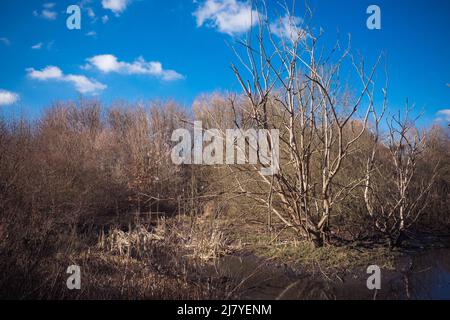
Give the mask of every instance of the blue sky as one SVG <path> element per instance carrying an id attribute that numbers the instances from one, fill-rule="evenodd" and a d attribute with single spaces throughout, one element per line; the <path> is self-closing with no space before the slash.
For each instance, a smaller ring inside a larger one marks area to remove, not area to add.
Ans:
<path id="1" fill-rule="evenodd" d="M 0 6 L 0 114 L 24 114 L 33 118 L 55 100 L 76 99 L 81 92 L 86 97 L 96 96 L 107 104 L 119 99 L 130 101 L 172 98 L 188 107 L 199 94 L 217 91 L 239 91 L 239 86 L 230 68 L 230 62 L 238 62 L 227 43 L 233 44 L 249 26 L 243 21 L 249 5 L 243 0 L 114 0 L 55 1 L 2 0 Z M 325 29 L 327 39 L 335 39 L 338 30 L 341 35 L 352 33 L 352 48 L 360 52 L 372 63 L 382 49 L 387 55 L 389 78 L 389 102 L 392 109 L 402 107 L 407 96 L 416 106 L 416 110 L 425 111 L 424 122 L 429 123 L 438 119 L 450 121 L 450 36 L 450 0 L 370 0 L 314 0 L 309 2 L 315 12 L 313 25 Z M 81 30 L 68 30 L 66 26 L 66 9 L 71 3 L 82 7 Z M 366 7 L 376 3 L 381 9 L 381 30 L 366 29 Z M 281 10 L 276 1 L 269 0 L 269 11 Z M 295 13 L 302 17 L 302 4 Z"/>

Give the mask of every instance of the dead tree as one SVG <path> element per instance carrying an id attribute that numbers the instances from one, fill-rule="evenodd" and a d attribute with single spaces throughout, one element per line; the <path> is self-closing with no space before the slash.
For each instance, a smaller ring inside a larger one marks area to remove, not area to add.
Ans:
<path id="1" fill-rule="evenodd" d="M 414 126 L 415 120 L 410 121 L 409 114 L 409 107 L 407 102 L 404 116 L 393 116 L 388 123 L 389 131 L 389 149 L 394 167 L 395 187 L 395 193 L 393 196 L 393 204 L 390 209 L 387 218 L 393 220 L 393 224 L 389 231 L 393 245 L 396 246 L 400 245 L 404 238 L 406 230 L 412 226 L 423 212 L 426 207 L 428 194 L 435 180 L 436 170 L 433 170 L 433 174 L 430 178 L 419 181 L 414 180 L 418 177 L 417 170 L 419 159 L 425 148 L 426 136 L 422 133 Z"/>
<path id="2" fill-rule="evenodd" d="M 388 132 L 385 144 L 379 143 L 378 132 L 379 118 L 374 114 L 377 132 L 372 151 L 367 163 L 366 179 L 364 193 L 364 197 L 368 214 L 373 218 L 375 229 L 388 236 L 391 246 L 399 246 L 406 237 L 407 232 L 419 218 L 427 206 L 428 202 L 428 195 L 435 180 L 437 165 L 427 164 L 434 167 L 430 176 L 421 175 L 418 171 L 419 162 L 426 147 L 426 135 L 418 130 L 415 126 L 415 122 L 418 118 L 410 119 L 410 108 L 407 103 L 403 115 L 399 112 L 390 117 L 387 121 Z M 376 150 L 384 150 L 384 158 L 376 154 Z M 386 189 L 380 195 L 376 195 L 376 190 Z"/>
<path id="3" fill-rule="evenodd" d="M 350 44 L 342 51 L 339 42 L 327 52 L 318 45 L 323 33 L 315 35 L 306 22 L 310 16 L 310 11 L 301 19 L 292 14 L 286 5 L 283 9 L 284 15 L 275 22 L 271 22 L 265 2 L 259 2 L 257 32 L 248 34 L 247 39 L 239 43 L 244 50 L 234 49 L 242 68 L 233 65 L 232 68 L 242 88 L 247 103 L 239 105 L 232 103 L 236 126 L 249 126 L 254 128 L 280 129 L 281 169 L 272 177 L 260 175 L 258 182 L 266 186 L 265 192 L 255 192 L 241 181 L 237 184 L 243 194 L 264 205 L 289 228 L 294 228 L 305 238 L 320 246 L 329 238 L 332 226 L 330 220 L 333 214 L 333 208 L 365 181 L 364 173 L 358 178 L 343 185 L 334 183 L 349 155 L 358 149 L 357 142 L 366 130 L 371 106 L 362 102 L 369 96 L 369 89 L 374 85 L 372 80 L 379 60 L 366 72 L 363 63 L 352 63 L 362 82 L 358 93 L 350 96 L 339 78 L 341 67 L 350 57 Z M 237 180 L 242 179 L 241 168 L 230 166 L 229 171 L 238 173 Z"/>

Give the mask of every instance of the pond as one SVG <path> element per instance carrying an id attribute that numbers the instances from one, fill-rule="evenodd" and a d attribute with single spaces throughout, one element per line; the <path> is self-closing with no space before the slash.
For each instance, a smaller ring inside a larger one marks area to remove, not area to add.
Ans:
<path id="1" fill-rule="evenodd" d="M 269 262 L 252 255 L 242 256 L 229 256 L 221 258 L 209 272 L 222 279 L 228 283 L 227 293 L 229 298 L 240 299 L 293 299 L 297 300 L 310 299 L 444 299 L 450 299 L 450 249 L 434 249 L 404 256 L 396 261 L 396 270 L 381 270 L 381 289 L 373 291 L 366 288 L 366 280 L 370 275 L 362 268 L 344 276 L 328 275 L 319 269 L 304 275 L 296 273 L 286 266 Z"/>

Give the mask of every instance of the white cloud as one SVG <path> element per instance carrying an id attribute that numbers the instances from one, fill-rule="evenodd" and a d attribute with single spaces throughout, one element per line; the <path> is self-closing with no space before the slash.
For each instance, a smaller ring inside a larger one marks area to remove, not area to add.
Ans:
<path id="1" fill-rule="evenodd" d="M 207 0 L 200 5 L 194 13 L 195 18 L 196 16 L 197 27 L 201 27 L 205 24 L 210 27 L 215 28 L 220 32 L 231 35 L 238 34 L 248 31 L 251 27 L 257 23 L 258 17 L 257 19 L 258 12 L 252 9 L 250 2 L 243 2 L 235 0 Z"/>
<path id="2" fill-rule="evenodd" d="M 42 9 L 41 16 L 44 18 L 48 20 L 55 20 L 57 17 L 57 13 L 56 11 L 52 11 L 47 9 L 44 9 L 43 11 Z"/>
<path id="3" fill-rule="evenodd" d="M 0 106 L 5 105 L 10 105 L 14 104 L 19 101 L 20 98 L 18 94 L 5 90 L 0 89 Z"/>
<path id="4" fill-rule="evenodd" d="M 101 19 L 103 24 L 106 24 L 109 20 L 109 19 L 108 15 L 103 15 Z"/>
<path id="5" fill-rule="evenodd" d="M 440 121 L 450 122 L 450 109 L 442 109 L 437 112 L 437 120 Z"/>
<path id="6" fill-rule="evenodd" d="M 95 80 L 89 79 L 86 77 L 82 75 L 68 75 L 64 77 L 64 81 L 67 81 L 73 83 L 76 89 L 81 93 L 94 93 L 100 91 L 101 91 L 107 88 L 107 86 Z"/>
<path id="7" fill-rule="evenodd" d="M 32 46 L 31 48 L 35 50 L 38 50 L 42 48 L 43 44 L 41 41 L 40 43 L 38 43 Z"/>
<path id="8" fill-rule="evenodd" d="M 35 44 L 31 46 L 31 49 L 36 50 L 40 50 L 44 48 L 48 50 L 51 50 L 54 44 L 54 41 L 51 41 L 47 43 L 40 42 Z"/>
<path id="9" fill-rule="evenodd" d="M 0 40 L 0 42 L 7 46 L 9 46 L 11 43 L 9 39 L 5 37 L 1 37 Z"/>
<path id="10" fill-rule="evenodd" d="M 36 70 L 33 68 L 28 68 L 26 71 L 28 72 L 28 76 L 33 79 L 42 80 L 56 79 L 60 79 L 64 76 L 60 68 L 53 66 L 48 66 L 41 70 Z"/>
<path id="11" fill-rule="evenodd" d="M 171 81 L 183 79 L 184 76 L 173 70 L 168 70 L 164 69 L 161 63 L 153 61 L 147 62 L 141 57 L 130 63 L 118 61 L 116 56 L 109 54 L 99 55 L 87 59 L 88 63 L 87 67 L 94 67 L 104 73 L 114 73 L 134 75 L 136 74 L 152 76 L 160 78 L 165 81 Z"/>
<path id="12" fill-rule="evenodd" d="M 276 21 L 270 23 L 270 31 L 275 35 L 280 38 L 286 39 L 295 40 L 299 37 L 304 37 L 305 35 L 303 29 L 301 28 L 302 20 L 301 18 L 293 16 L 289 16 L 285 16 L 280 18 Z"/>
<path id="13" fill-rule="evenodd" d="M 90 65 L 95 67 L 102 72 L 106 73 L 113 72 L 119 72 L 122 67 L 115 56 L 107 54 L 103 55 L 98 55 L 87 59 L 90 64 Z"/>
<path id="14" fill-rule="evenodd" d="M 36 17 L 40 17 L 44 19 L 51 20 L 55 20 L 57 17 L 58 14 L 55 10 L 54 12 L 55 3 L 44 3 L 43 6 L 43 10 L 39 11 L 40 10 L 35 10 L 33 11 L 33 15 Z"/>
<path id="15" fill-rule="evenodd" d="M 93 37 L 94 37 L 98 34 L 94 31 L 89 31 L 91 32 L 86 33 L 86 36 Z"/>
<path id="16" fill-rule="evenodd" d="M 132 2 L 129 0 L 102 0 L 102 5 L 104 9 L 106 9 L 111 10 L 114 14 L 118 15 L 124 11 L 129 3 Z"/>
<path id="17" fill-rule="evenodd" d="M 75 75 L 71 74 L 67 75 L 64 75 L 61 69 L 55 66 L 48 66 L 42 70 L 36 70 L 33 68 L 27 68 L 28 76 L 32 79 L 42 81 L 53 80 L 67 82 L 73 84 L 78 92 L 85 94 L 86 93 L 96 93 L 107 88 L 107 86 L 95 80 L 86 77 L 82 75 Z"/>

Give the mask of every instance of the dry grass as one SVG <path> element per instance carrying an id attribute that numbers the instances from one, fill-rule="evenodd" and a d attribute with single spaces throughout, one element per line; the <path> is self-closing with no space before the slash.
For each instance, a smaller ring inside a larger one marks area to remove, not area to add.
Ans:
<path id="1" fill-rule="evenodd" d="M 59 246 L 57 251 L 45 257 L 41 257 L 36 265 L 32 267 L 34 263 L 28 255 L 17 256 L 13 266 L 2 270 L 0 298 L 33 299 L 193 299 L 216 299 L 223 298 L 227 291 L 213 288 L 207 274 L 201 275 L 201 266 L 197 265 L 198 250 L 179 241 L 173 236 L 164 236 L 167 222 L 163 222 L 151 231 L 142 225 L 137 225 L 127 232 L 115 229 L 100 237 L 97 245 L 91 246 L 85 243 L 78 243 L 81 239 L 65 239 L 66 243 L 71 243 L 70 247 Z M 81 266 L 82 290 L 69 291 L 66 286 L 67 275 L 66 268 L 72 264 Z"/>
<path id="2" fill-rule="evenodd" d="M 213 219 L 206 217 L 199 216 L 197 217 L 182 217 L 172 224 L 171 229 L 179 244 L 183 249 L 187 257 L 205 262 L 213 261 L 218 258 L 240 250 L 242 247 L 239 239 L 232 238 L 226 225 L 226 221 Z"/>
<path id="3" fill-rule="evenodd" d="M 107 236 L 102 232 L 97 246 L 101 249 L 111 252 L 113 254 L 117 254 L 120 256 L 126 255 L 124 256 L 130 257 L 134 253 L 139 256 L 143 256 L 147 250 L 151 248 L 152 244 L 157 241 L 164 241 L 164 234 L 161 234 L 162 227 L 155 228 L 156 232 L 151 232 L 143 225 L 136 225 L 134 228 L 127 232 L 117 229 L 111 230 Z"/>

